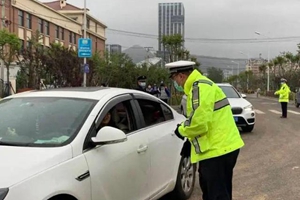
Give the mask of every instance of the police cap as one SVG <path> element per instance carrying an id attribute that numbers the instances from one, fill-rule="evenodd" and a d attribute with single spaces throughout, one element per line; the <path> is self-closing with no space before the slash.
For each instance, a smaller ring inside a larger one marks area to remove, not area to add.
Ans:
<path id="1" fill-rule="evenodd" d="M 281 78 L 280 80 L 281 82 L 285 82 L 286 84 L 287 80 L 285 78 Z"/>
<path id="2" fill-rule="evenodd" d="M 145 76 L 139 76 L 137 79 L 137 81 L 144 81 L 148 78 Z"/>
<path id="3" fill-rule="evenodd" d="M 187 61 L 181 60 L 182 61 L 178 61 L 166 64 L 165 66 L 168 70 L 169 68 L 170 78 L 171 78 L 173 74 L 186 71 L 191 70 L 193 70 L 196 63 L 191 61 Z"/>

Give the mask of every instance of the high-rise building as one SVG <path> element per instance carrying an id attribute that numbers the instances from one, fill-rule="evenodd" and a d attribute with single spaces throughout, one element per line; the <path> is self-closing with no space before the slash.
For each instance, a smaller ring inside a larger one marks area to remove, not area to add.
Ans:
<path id="1" fill-rule="evenodd" d="M 107 44 L 106 47 L 106 51 L 110 53 L 111 54 L 118 54 L 122 53 L 122 46 L 117 44 Z"/>
<path id="2" fill-rule="evenodd" d="M 158 28 L 158 33 L 159 37 L 158 48 L 159 52 L 157 53 L 161 56 L 163 56 L 167 57 L 166 54 L 164 47 L 161 42 L 163 36 L 166 35 L 181 34 L 184 39 L 185 29 L 185 12 L 183 4 L 184 3 L 159 3 L 159 9 L 158 16 L 159 14 L 158 21 L 159 19 Z"/>

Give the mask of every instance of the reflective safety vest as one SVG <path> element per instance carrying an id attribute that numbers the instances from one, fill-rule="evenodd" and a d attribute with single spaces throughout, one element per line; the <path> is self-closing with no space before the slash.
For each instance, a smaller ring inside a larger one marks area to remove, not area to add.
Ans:
<path id="1" fill-rule="evenodd" d="M 189 116 L 179 127 L 179 133 L 183 136 L 188 138 L 192 145 L 191 152 L 191 162 L 194 163 L 207 159 L 221 156 L 239 149 L 245 145 L 241 137 L 238 129 L 235 123 L 229 102 L 221 88 L 219 87 L 209 79 L 196 70 L 194 70 L 189 76 L 184 86 L 184 91 L 187 96 L 187 116 Z"/>
<path id="2" fill-rule="evenodd" d="M 279 102 L 289 102 L 289 95 L 291 91 L 290 90 L 289 86 L 285 83 L 283 84 L 282 84 L 281 88 L 274 93 L 277 95 L 279 95 Z"/>

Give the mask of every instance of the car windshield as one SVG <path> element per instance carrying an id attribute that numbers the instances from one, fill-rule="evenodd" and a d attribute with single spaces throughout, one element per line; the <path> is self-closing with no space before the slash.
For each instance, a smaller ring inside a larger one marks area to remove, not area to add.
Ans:
<path id="1" fill-rule="evenodd" d="M 231 86 L 219 86 L 223 91 L 225 94 L 227 98 L 240 98 L 240 96 L 236 90 Z"/>
<path id="2" fill-rule="evenodd" d="M 97 101 L 84 99 L 77 99 L 54 97 L 30 97 L 25 98 L 13 98 L 0 101 L 0 145 L 23 146 L 30 146 L 49 147 L 60 146 L 71 142 L 78 132 L 92 109 L 95 105 Z"/>

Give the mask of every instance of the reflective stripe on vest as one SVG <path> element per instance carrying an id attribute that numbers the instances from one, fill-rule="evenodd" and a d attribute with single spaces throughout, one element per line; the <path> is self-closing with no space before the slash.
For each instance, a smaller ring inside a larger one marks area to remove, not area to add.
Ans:
<path id="1" fill-rule="evenodd" d="M 211 86 L 214 84 L 210 81 L 206 80 L 200 80 L 193 83 L 192 98 L 192 107 L 193 109 L 188 119 L 184 122 L 184 126 L 190 126 L 195 110 L 200 106 L 200 98 L 199 87 L 201 86 L 198 86 L 200 82 L 201 83 L 207 84 Z M 225 98 L 218 101 L 214 103 L 214 111 L 220 110 L 221 109 L 229 105 L 230 105 L 228 100 L 225 96 Z M 201 153 L 200 146 L 198 142 L 198 138 L 201 136 L 197 136 L 191 141 L 195 149 L 196 154 L 200 154 Z"/>

